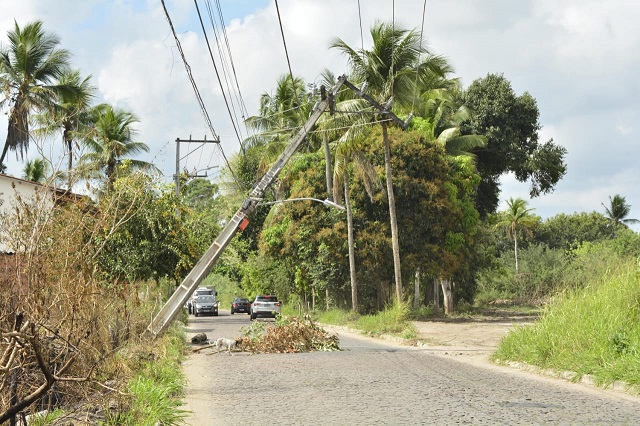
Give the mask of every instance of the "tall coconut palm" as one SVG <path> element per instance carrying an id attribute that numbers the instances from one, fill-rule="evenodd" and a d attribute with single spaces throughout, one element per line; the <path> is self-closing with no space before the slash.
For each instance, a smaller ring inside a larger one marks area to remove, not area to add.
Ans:
<path id="1" fill-rule="evenodd" d="M 636 219 L 628 218 L 631 206 L 626 202 L 626 198 L 616 193 L 613 197 L 609 196 L 609 206 L 602 204 L 605 209 L 606 216 L 613 223 L 614 227 L 620 225 L 629 226 L 627 225 L 640 223 L 640 220 Z"/>
<path id="2" fill-rule="evenodd" d="M 331 47 L 336 48 L 348 56 L 351 68 L 351 78 L 359 83 L 367 83 L 367 93 L 382 105 L 389 105 L 391 100 L 402 106 L 409 107 L 416 95 L 416 81 L 420 84 L 441 80 L 452 70 L 443 58 L 429 55 L 421 40 L 419 32 L 404 30 L 392 24 L 376 23 L 371 30 L 373 46 L 370 50 L 355 50 L 340 39 L 336 39 L 331 42 Z M 382 129 L 385 165 L 386 184 L 389 208 L 396 294 L 397 301 L 402 302 L 402 282 L 400 260 L 400 252 L 395 197 L 393 189 L 390 144 L 387 129 L 387 117 L 383 112 L 378 118 Z"/>
<path id="3" fill-rule="evenodd" d="M 246 120 L 247 127 L 256 132 L 254 136 L 248 137 L 246 145 L 267 144 L 277 142 L 284 145 L 296 133 L 298 129 L 306 120 L 312 105 L 308 101 L 304 80 L 297 78 L 292 79 L 288 74 L 280 77 L 277 81 L 275 90 L 273 94 L 264 92 L 261 96 L 258 115 L 250 117 Z"/>
<path id="4" fill-rule="evenodd" d="M 73 151 L 74 141 L 81 137 L 80 134 L 87 131 L 90 107 L 95 95 L 96 89 L 91 83 L 91 76 L 82 79 L 79 70 L 69 70 L 64 71 L 58 80 L 58 86 L 65 89 L 56 91 L 56 99 L 47 110 L 36 116 L 36 122 L 41 126 L 34 132 L 43 136 L 50 136 L 62 130 L 62 138 L 68 157 L 67 173 L 71 171 L 73 164 Z"/>
<path id="5" fill-rule="evenodd" d="M 456 102 L 454 98 L 454 92 L 446 89 L 437 89 L 428 91 L 422 94 L 423 106 L 423 115 L 426 120 L 426 126 L 421 126 L 420 130 L 425 133 L 428 138 L 436 141 L 444 147 L 447 154 L 454 157 L 461 156 L 475 157 L 473 153 L 474 148 L 486 147 L 486 136 L 473 134 L 463 135 L 461 129 L 462 124 L 470 118 L 471 112 L 467 107 Z"/>
<path id="6" fill-rule="evenodd" d="M 130 156 L 143 152 L 148 152 L 149 148 L 145 143 L 133 141 L 136 133 L 133 125 L 139 121 L 134 114 L 114 108 L 109 105 L 103 104 L 94 108 L 92 115 L 93 124 L 91 132 L 84 136 L 83 143 L 88 151 L 79 160 L 79 168 L 84 171 L 86 177 L 106 177 L 107 189 L 111 189 L 115 179 L 118 165 L 126 159 L 132 168 L 147 171 L 159 171 L 153 164 L 139 160 L 131 159 Z"/>
<path id="7" fill-rule="evenodd" d="M 9 45 L 7 49 L 0 52 L 0 83 L 5 97 L 0 103 L 0 107 L 9 107 L 9 116 L 7 136 L 0 158 L 0 165 L 4 162 L 7 153 L 10 148 L 23 158 L 28 149 L 30 136 L 29 129 L 29 116 L 32 111 L 47 109 L 56 97 L 56 92 L 66 89 L 55 84 L 56 79 L 60 78 L 69 65 L 70 54 L 67 50 L 58 48 L 60 39 L 55 35 L 45 32 L 40 21 L 36 21 L 25 25 L 22 29 L 16 22 L 13 29 L 8 32 Z"/>
<path id="8" fill-rule="evenodd" d="M 255 133 L 244 141 L 246 149 L 245 154 L 254 147 L 262 150 L 262 158 L 257 169 L 258 173 L 265 172 L 284 150 L 292 138 L 307 119 L 312 107 L 309 101 L 304 82 L 301 78 L 292 78 L 288 75 L 283 75 L 277 81 L 275 90 L 273 94 L 265 92 L 261 95 L 258 115 L 250 117 L 246 120 L 247 128 Z M 282 178 L 281 182 L 287 180 Z"/>
<path id="9" fill-rule="evenodd" d="M 538 217 L 532 214 L 533 208 L 527 208 L 527 202 L 520 198 L 514 199 L 511 197 L 507 202 L 507 209 L 503 214 L 502 219 L 494 226 L 506 229 L 508 236 L 514 240 L 515 268 L 517 274 L 519 272 L 518 255 L 518 232 L 522 232 L 531 236 L 531 228 L 539 221 Z"/>

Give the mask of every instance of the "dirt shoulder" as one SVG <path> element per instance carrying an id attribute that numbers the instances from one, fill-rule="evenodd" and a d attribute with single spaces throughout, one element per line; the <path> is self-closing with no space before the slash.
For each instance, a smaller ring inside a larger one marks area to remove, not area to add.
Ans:
<path id="1" fill-rule="evenodd" d="M 489 357 L 496 349 L 501 339 L 509 332 L 518 327 L 525 327 L 535 322 L 536 316 L 532 315 L 517 315 L 506 313 L 502 314 L 498 313 L 493 315 L 477 315 L 461 318 L 454 318 L 438 319 L 427 321 L 413 321 L 418 334 L 417 338 L 411 343 L 429 350 L 436 354 L 469 358 L 474 360 L 488 362 Z"/>

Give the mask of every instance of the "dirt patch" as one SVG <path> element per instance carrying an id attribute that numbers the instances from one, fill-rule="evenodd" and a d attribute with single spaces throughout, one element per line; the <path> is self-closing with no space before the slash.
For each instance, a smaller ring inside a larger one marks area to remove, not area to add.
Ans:
<path id="1" fill-rule="evenodd" d="M 476 316 L 471 318 L 425 321 L 414 321 L 413 323 L 418 333 L 414 343 L 419 346 L 427 347 L 435 352 L 457 353 L 463 355 L 480 355 L 487 356 L 494 352 L 502 338 L 510 331 L 518 327 L 530 325 L 535 320 L 534 316 L 483 317 Z"/>

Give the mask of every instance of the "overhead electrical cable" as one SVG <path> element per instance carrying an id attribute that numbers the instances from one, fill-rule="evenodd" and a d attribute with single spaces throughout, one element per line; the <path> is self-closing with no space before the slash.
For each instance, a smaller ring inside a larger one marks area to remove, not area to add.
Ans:
<path id="1" fill-rule="evenodd" d="M 395 29 L 395 0 L 392 0 L 392 23 L 391 58 L 391 67 L 390 71 L 391 85 L 391 99 L 393 99 L 394 89 L 394 75 L 395 57 L 394 59 L 395 52 L 394 50 L 396 38 Z"/>
<path id="2" fill-rule="evenodd" d="M 417 66 L 415 79 L 414 86 L 414 93 L 412 106 L 411 110 L 411 114 L 413 114 L 417 95 L 418 82 L 419 70 L 421 56 L 422 50 L 422 46 L 424 30 L 424 26 L 427 0 L 424 0 L 422 16 L 422 21 L 420 35 L 420 45 L 419 49 Z"/>
<path id="3" fill-rule="evenodd" d="M 239 85 L 230 45 L 227 34 L 221 7 L 220 4 L 220 0 L 215 0 L 218 11 L 219 16 L 223 34 L 228 53 L 235 82 L 238 94 L 240 107 L 241 107 L 242 118 L 245 119 L 248 117 L 248 113 Z"/>
<path id="4" fill-rule="evenodd" d="M 214 129 L 209 115 L 203 101 L 191 71 L 191 68 L 187 61 L 178 38 L 174 27 L 167 9 L 164 0 L 161 1 L 165 14 L 166 18 L 169 24 L 177 46 L 185 67 L 189 79 L 193 88 L 202 113 L 206 123 L 214 139 L 220 141 Z M 220 142 L 217 145 L 223 158 L 235 181 L 237 182 L 238 180 L 222 148 Z"/>
<path id="5" fill-rule="evenodd" d="M 216 42 L 220 59 L 222 72 L 230 98 L 232 120 L 239 130 L 238 133 L 241 133 L 240 121 L 237 117 L 236 107 L 234 101 L 234 96 L 237 103 L 237 96 L 234 90 L 230 87 L 229 66 L 224 52 L 222 47 L 217 26 L 213 17 L 213 10 L 211 6 L 210 0 L 205 0 L 209 18 Z M 240 135 L 239 137 L 244 141 L 244 136 Z"/>
<path id="6" fill-rule="evenodd" d="M 363 58 L 363 62 L 365 58 L 364 48 L 363 37 L 362 18 L 361 13 L 360 0 L 358 0 L 357 4 L 358 4 L 359 25 L 360 29 L 361 45 L 361 51 Z"/>
<path id="7" fill-rule="evenodd" d="M 230 108 L 229 103 L 225 94 L 223 86 L 217 66 L 215 62 L 211 48 L 204 25 L 200 11 L 198 5 L 197 0 L 194 0 L 198 16 L 205 39 L 207 46 L 214 68 L 219 85 L 220 86 L 227 110 L 231 119 L 232 125 L 233 127 L 242 151 L 244 152 L 244 148 Z"/>
<path id="8" fill-rule="evenodd" d="M 275 0 L 275 4 L 279 23 L 282 39 L 283 43 L 290 76 L 293 90 L 294 100 L 295 104 L 297 104 L 298 98 L 295 82 L 292 71 L 291 64 L 288 52 L 284 33 L 283 28 L 280 12 L 277 0 Z"/>

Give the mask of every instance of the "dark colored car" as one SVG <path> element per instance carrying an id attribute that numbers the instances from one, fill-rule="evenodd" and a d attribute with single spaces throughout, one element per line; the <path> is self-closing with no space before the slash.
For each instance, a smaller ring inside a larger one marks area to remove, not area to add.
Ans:
<path id="1" fill-rule="evenodd" d="M 232 315 L 235 313 L 241 313 L 239 312 L 250 314 L 251 312 L 251 302 L 246 298 L 235 298 L 232 303 L 230 311 Z"/>

